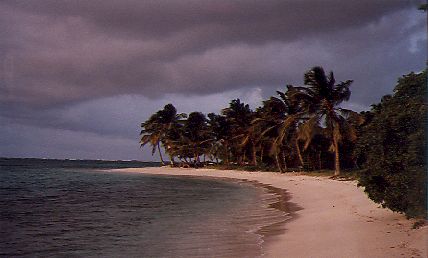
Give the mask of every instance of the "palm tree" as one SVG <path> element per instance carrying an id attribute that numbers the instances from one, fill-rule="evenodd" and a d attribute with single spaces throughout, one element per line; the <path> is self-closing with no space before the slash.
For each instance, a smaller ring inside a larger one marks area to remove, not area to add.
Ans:
<path id="1" fill-rule="evenodd" d="M 242 139 L 240 145 L 243 149 L 248 144 L 251 150 L 251 159 L 252 157 L 251 163 L 253 166 L 257 166 L 257 146 L 261 145 L 262 138 L 261 131 L 262 129 L 256 124 L 250 124 L 252 125 L 246 127 L 243 131 L 241 135 L 235 136 L 238 138 Z"/>
<path id="2" fill-rule="evenodd" d="M 188 119 L 184 121 L 183 125 L 179 126 L 177 131 L 175 131 L 175 136 L 168 139 L 168 144 L 172 147 L 168 150 L 174 155 L 179 156 L 180 159 L 184 159 L 185 163 L 190 164 L 193 158 L 193 162 L 196 166 L 200 164 L 200 157 L 202 154 L 205 160 L 206 155 L 209 155 L 212 148 L 212 144 L 214 141 L 213 134 L 208 126 L 207 121 L 205 115 L 199 112 L 193 112 L 189 114 Z"/>
<path id="3" fill-rule="evenodd" d="M 241 165 L 245 156 L 245 146 L 242 145 L 242 137 L 245 133 L 247 129 L 250 125 L 253 117 L 253 112 L 250 108 L 249 105 L 242 102 L 238 99 L 235 99 L 230 102 L 229 107 L 222 110 L 222 114 L 226 117 L 226 119 L 230 125 L 230 131 L 229 140 L 230 146 L 228 146 L 229 149 L 227 155 L 229 155 L 229 151 L 233 153 L 232 157 L 236 158 L 238 163 Z"/>
<path id="4" fill-rule="evenodd" d="M 211 148 L 211 154 L 216 160 L 221 159 L 227 164 L 229 164 L 229 144 L 232 137 L 231 132 L 231 125 L 230 121 L 226 119 L 226 117 L 222 115 L 218 115 L 214 113 L 208 113 L 208 126 L 211 132 L 213 140 Z"/>
<path id="5" fill-rule="evenodd" d="M 278 168 L 282 173 L 283 171 L 282 166 L 287 167 L 285 159 L 284 149 L 293 146 L 296 152 L 300 165 L 303 166 L 303 159 L 299 144 L 298 127 L 302 119 L 302 112 L 300 106 L 292 99 L 288 96 L 288 92 L 291 91 L 292 86 L 287 86 L 287 92 L 276 91 L 279 97 L 271 97 L 270 99 L 263 102 L 263 107 L 259 108 L 259 116 L 253 120 L 252 124 L 257 127 L 262 128 L 261 137 L 269 133 L 272 135 L 272 131 L 276 132 L 273 137 L 271 147 L 271 154 L 274 155 Z M 284 164 L 281 165 L 279 155 L 281 155 Z M 285 146 L 291 142 L 291 146 Z"/>
<path id="6" fill-rule="evenodd" d="M 163 109 L 158 111 L 149 118 L 148 120 L 141 124 L 142 129 L 140 133 L 141 137 L 140 142 L 141 147 L 145 146 L 149 142 L 152 146 L 152 155 L 155 153 L 156 149 L 158 150 L 162 164 L 164 165 L 165 163 L 162 156 L 160 148 L 161 142 L 165 149 L 167 153 L 170 147 L 168 144 L 168 137 L 169 132 L 177 126 L 177 124 L 181 119 L 187 116 L 184 114 L 177 114 L 176 108 L 171 104 L 166 104 Z M 171 163 L 173 163 L 173 157 L 174 156 L 170 155 Z"/>
<path id="7" fill-rule="evenodd" d="M 332 143 L 330 149 L 335 155 L 335 176 L 340 175 L 340 157 L 339 144 L 344 136 L 354 140 L 356 136 L 354 128 L 348 122 L 347 118 L 359 116 L 355 112 L 339 107 L 342 102 L 349 100 L 351 93 L 349 88 L 353 80 L 348 80 L 337 85 L 332 71 L 327 77 L 322 67 L 315 67 L 304 74 L 304 82 L 305 86 L 301 87 L 293 87 L 290 93 L 290 97 L 299 103 L 304 110 L 307 116 L 307 120 L 302 127 L 308 135 L 314 135 L 313 131 L 321 126 L 327 131 Z M 311 137 L 306 137 L 305 147 L 309 144 Z"/>
<path id="8" fill-rule="evenodd" d="M 140 146 L 143 147 L 147 144 L 150 143 L 152 146 L 152 154 L 153 156 L 156 151 L 156 147 L 158 150 L 159 154 L 162 165 L 165 165 L 160 148 L 161 134 L 162 136 L 161 126 L 159 122 L 159 118 L 157 113 L 151 116 L 148 120 L 141 124 L 142 129 L 140 133 L 141 137 L 140 142 Z"/>
<path id="9" fill-rule="evenodd" d="M 300 148 L 301 130 L 299 130 L 299 126 L 304 118 L 303 119 L 303 114 L 302 109 L 294 99 L 290 98 L 290 93 L 293 92 L 293 87 L 289 85 L 287 88 L 287 92 L 284 93 L 277 90 L 277 94 L 281 97 L 279 98 L 272 97 L 277 100 L 275 102 L 281 103 L 286 111 L 286 115 L 283 120 L 279 124 L 279 135 L 276 143 L 282 145 L 284 138 L 288 136 L 288 140 L 292 142 L 296 151 L 300 165 L 302 167 L 304 163 Z"/>

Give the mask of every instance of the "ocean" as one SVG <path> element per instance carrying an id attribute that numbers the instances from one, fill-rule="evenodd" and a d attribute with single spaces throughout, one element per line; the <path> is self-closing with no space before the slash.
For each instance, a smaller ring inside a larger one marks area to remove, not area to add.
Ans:
<path id="1" fill-rule="evenodd" d="M 0 159 L 0 257 L 7 257 L 259 257 L 263 255 L 267 233 L 288 219 L 289 215 L 282 209 L 276 209 L 274 203 L 279 201 L 280 196 L 269 188 L 258 186 L 250 182 L 209 178 L 148 175 L 135 173 L 113 172 L 108 169 L 131 167 L 159 166 L 159 163 L 146 163 L 131 161 L 110 161 L 50 160 L 28 159 Z"/>

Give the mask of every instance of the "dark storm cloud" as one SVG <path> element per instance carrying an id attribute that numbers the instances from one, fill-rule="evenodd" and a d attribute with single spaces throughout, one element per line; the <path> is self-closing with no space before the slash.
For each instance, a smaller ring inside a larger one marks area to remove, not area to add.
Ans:
<path id="1" fill-rule="evenodd" d="M 196 34 L 194 35 L 184 35 L 184 38 L 203 40 L 200 36 L 212 35 L 213 32 L 218 34 L 209 38 L 226 41 L 263 42 L 275 39 L 288 40 L 292 37 L 310 32 L 328 31 L 346 27 L 361 25 L 380 17 L 384 14 L 407 5 L 412 1 L 400 0 L 368 0 L 352 1 L 330 0 L 286 0 L 250 1 L 246 0 L 236 1 L 218 1 L 182 0 L 178 1 L 164 0 L 139 1 L 131 0 L 118 1 L 100 0 L 71 0 L 67 1 L 47 0 L 31 1 L 5 1 L 11 6 L 34 13 L 41 14 L 61 19 L 65 17 L 81 17 L 98 27 L 102 31 L 123 34 L 133 37 L 165 39 L 182 34 Z"/>
<path id="2" fill-rule="evenodd" d="M 286 79 L 279 76 L 285 68 L 269 66 L 275 51 L 281 51 L 281 45 L 298 41 L 305 45 L 305 40 L 312 41 L 314 37 L 325 38 L 332 34 L 377 23 L 385 16 L 396 11 L 413 5 L 408 1 L 399 0 L 371 1 L 313 1 L 160 1 L 36 1 L 3 1 L 0 6 L 1 22 L 1 54 L 4 69 L 1 90 L 1 101 L 3 105 L 23 105 L 37 107 L 46 107 L 119 94 L 139 94 L 158 97 L 166 93 L 181 93 L 204 94 L 223 91 L 227 89 L 261 85 L 268 87 L 276 87 Z M 287 69 L 295 70 L 289 62 Z M 277 49 L 272 49 L 271 44 L 276 44 Z M 351 35 L 349 40 L 356 41 Z M 348 41 L 344 37 L 341 42 Z"/>

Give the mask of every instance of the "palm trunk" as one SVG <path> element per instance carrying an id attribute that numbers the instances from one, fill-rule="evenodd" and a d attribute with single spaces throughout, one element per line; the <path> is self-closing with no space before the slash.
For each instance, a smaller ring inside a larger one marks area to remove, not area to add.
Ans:
<path id="1" fill-rule="evenodd" d="M 253 166 L 257 166 L 257 158 L 256 151 L 257 153 L 256 147 L 254 143 L 252 143 L 252 160 L 253 158 L 252 162 Z"/>
<path id="2" fill-rule="evenodd" d="M 225 142 L 224 147 L 225 147 L 226 155 L 226 160 L 225 160 L 227 165 L 231 164 L 230 163 L 229 154 L 228 144 L 229 143 Z"/>
<path id="3" fill-rule="evenodd" d="M 287 167 L 286 158 L 283 150 L 281 153 L 281 154 L 284 166 L 285 170 L 289 167 Z"/>
<path id="4" fill-rule="evenodd" d="M 162 165 L 165 165 L 165 162 L 164 162 L 160 148 L 160 144 L 158 141 L 157 146 L 160 157 Z"/>
<path id="5" fill-rule="evenodd" d="M 336 138 L 334 137 L 333 136 L 333 140 L 335 151 L 335 171 L 334 175 L 337 176 L 341 175 L 340 174 L 340 164 L 339 149 L 338 142 Z"/>
<path id="6" fill-rule="evenodd" d="M 298 139 L 296 139 L 295 144 L 299 160 L 300 162 L 300 164 L 303 168 L 304 164 L 303 158 L 301 154 L 301 153 Z"/>
<path id="7" fill-rule="evenodd" d="M 239 155 L 237 161 L 238 165 L 242 165 L 244 163 L 242 162 L 243 158 L 242 155 Z"/>
<path id="8" fill-rule="evenodd" d="M 318 161 L 318 169 L 321 170 L 322 168 L 321 157 L 321 153 L 320 151 L 317 155 Z"/>
<path id="9" fill-rule="evenodd" d="M 259 149 L 260 147 L 260 162 L 263 163 L 263 161 L 264 149 L 262 145 L 260 145 Z"/>
<path id="10" fill-rule="evenodd" d="M 169 158 L 170 156 L 170 162 L 171 166 L 174 166 L 174 162 L 175 164 L 174 160 L 174 156 L 170 155 Z"/>
<path id="11" fill-rule="evenodd" d="M 275 153 L 275 157 L 276 163 L 280 173 L 283 173 L 284 172 L 280 163 L 279 156 L 278 158 L 278 153 Z"/>
<path id="12" fill-rule="evenodd" d="M 199 155 L 200 154 L 196 153 L 194 155 L 194 163 L 195 165 L 199 163 Z"/>

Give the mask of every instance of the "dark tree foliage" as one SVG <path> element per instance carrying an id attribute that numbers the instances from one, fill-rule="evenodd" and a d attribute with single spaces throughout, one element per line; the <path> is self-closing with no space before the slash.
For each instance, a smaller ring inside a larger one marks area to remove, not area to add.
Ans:
<path id="1" fill-rule="evenodd" d="M 212 113 L 208 114 L 208 119 L 201 112 L 194 112 L 188 115 L 179 114 L 173 105 L 169 104 L 151 116 L 146 122 L 142 123 L 141 140 L 141 146 L 148 144 L 152 146 L 152 151 L 158 151 L 163 164 L 161 146 L 169 157 L 172 165 L 193 164 L 203 164 L 206 160 L 229 165 L 249 165 L 266 169 L 277 169 L 282 172 L 298 170 L 323 169 L 339 168 L 338 162 L 332 164 L 331 160 L 339 160 L 338 156 L 339 149 L 343 153 L 342 166 L 353 165 L 352 149 L 354 142 L 348 135 L 352 135 L 352 127 L 346 126 L 348 119 L 352 120 L 351 112 L 336 106 L 348 99 L 350 94 L 349 85 L 351 81 L 336 84 L 332 72 L 327 76 L 321 67 L 314 67 L 305 74 L 305 87 L 296 87 L 288 85 L 284 92 L 278 91 L 276 96 L 263 101 L 263 105 L 254 111 L 239 99 L 235 99 L 230 102 L 228 107 L 224 108 L 219 115 Z M 335 141 L 335 157 L 331 155 L 332 136 Z M 319 124 L 324 121 L 331 126 L 323 127 Z M 180 163 L 174 164 L 174 158 L 178 159 Z"/>
<path id="2" fill-rule="evenodd" d="M 358 157 L 358 162 L 365 169 L 361 176 L 359 184 L 365 187 L 365 191 L 371 199 L 394 211 L 403 212 L 409 217 L 426 216 L 426 136 L 425 132 L 427 115 L 426 96 L 427 92 L 426 71 L 418 74 L 411 73 L 400 78 L 392 96 L 385 96 L 380 104 L 373 105 L 371 111 L 363 114 L 366 119 L 365 125 L 360 128 L 360 136 L 357 144 L 356 153 Z"/>
<path id="3" fill-rule="evenodd" d="M 229 155 L 228 161 L 236 162 L 242 165 L 246 157 L 247 146 L 241 144 L 243 138 L 247 131 L 248 126 L 250 125 L 253 118 L 253 112 L 250 108 L 248 104 L 243 103 L 240 99 L 234 99 L 229 103 L 229 107 L 222 110 L 222 114 L 226 119 L 227 122 L 230 126 L 230 132 L 229 143 L 227 147 L 228 157 Z"/>
<path id="4" fill-rule="evenodd" d="M 185 118 L 185 114 L 177 114 L 176 108 L 171 104 L 166 104 L 163 109 L 158 111 L 154 114 L 150 116 L 148 120 L 141 124 L 142 129 L 140 133 L 141 138 L 140 143 L 141 147 L 142 147 L 149 143 L 152 145 L 152 155 L 154 154 L 157 148 L 159 153 L 162 164 L 165 164 L 160 150 L 160 143 L 166 146 L 167 135 L 171 134 L 170 133 L 170 129 L 175 127 L 179 119 Z"/>
<path id="5" fill-rule="evenodd" d="M 231 123 L 227 120 L 225 116 L 214 114 L 216 113 L 208 113 L 208 127 L 211 132 L 213 141 L 212 142 L 211 153 L 212 158 L 219 162 L 219 159 L 225 160 L 227 163 L 229 162 L 228 157 L 228 144 L 231 140 L 232 136 L 231 131 Z"/>
<path id="6" fill-rule="evenodd" d="M 314 135 L 315 132 L 322 130 L 331 140 L 330 150 L 335 154 L 335 176 L 340 176 L 340 159 L 341 153 L 340 146 L 344 139 L 348 139 L 352 142 L 356 137 L 354 128 L 350 122 L 360 116 L 351 110 L 345 109 L 340 106 L 344 101 L 348 101 L 351 95 L 350 85 L 352 84 L 352 80 L 336 83 L 335 77 L 332 71 L 327 75 L 322 67 L 317 66 L 306 72 L 304 76 L 304 87 L 295 87 L 291 86 L 288 88 L 293 89 L 290 94 L 292 100 L 296 101 L 306 110 L 306 115 L 309 119 L 300 127 L 303 131 L 307 131 L 306 135 Z M 307 146 L 312 137 L 306 137 Z"/>

